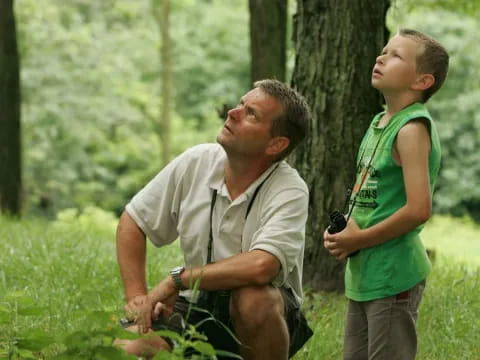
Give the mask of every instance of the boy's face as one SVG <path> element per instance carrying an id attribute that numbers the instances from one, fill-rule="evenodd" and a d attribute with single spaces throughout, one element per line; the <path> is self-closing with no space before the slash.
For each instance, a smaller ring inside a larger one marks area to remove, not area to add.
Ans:
<path id="1" fill-rule="evenodd" d="M 419 75 L 416 70 L 416 59 L 419 52 L 423 51 L 423 46 L 411 38 L 396 35 L 389 41 L 382 51 L 381 55 L 377 57 L 375 65 L 373 69 L 371 81 L 373 87 L 379 90 L 385 95 L 397 95 L 403 92 L 410 91 L 415 83 Z"/>

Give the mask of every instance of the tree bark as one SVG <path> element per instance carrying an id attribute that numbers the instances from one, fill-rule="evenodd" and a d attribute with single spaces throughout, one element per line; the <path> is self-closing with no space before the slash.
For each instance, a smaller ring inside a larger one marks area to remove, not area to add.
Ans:
<path id="1" fill-rule="evenodd" d="M 161 45 L 160 49 L 161 65 L 161 92 L 162 104 L 160 114 L 160 118 L 159 135 L 161 143 L 162 155 L 162 159 L 164 166 L 168 164 L 170 158 L 171 120 L 171 113 L 173 97 L 172 96 L 173 81 L 172 50 L 172 42 L 170 32 L 170 0 L 153 0 L 157 2 L 154 7 L 161 36 Z"/>
<path id="2" fill-rule="evenodd" d="M 21 192 L 22 186 L 21 163 L 21 135 L 20 112 L 20 71 L 19 58 L 16 39 L 16 33 L 13 0 L 1 0 L 0 3 L 0 211 L 9 213 L 13 215 L 20 215 L 21 209 Z"/>
<path id="3" fill-rule="evenodd" d="M 251 80 L 252 84 L 258 80 L 269 78 L 274 78 L 280 81 L 284 82 L 286 77 L 286 54 L 287 10 L 287 0 L 249 0 L 250 18 L 250 35 L 251 57 Z"/>
<path id="4" fill-rule="evenodd" d="M 371 72 L 377 56 L 389 37 L 385 22 L 386 13 L 390 4 L 390 0 L 299 0 L 297 13 L 294 20 L 294 36 L 296 55 L 292 84 L 304 96 L 311 107 L 313 117 L 310 136 L 292 155 L 290 159 L 308 184 L 310 191 L 309 217 L 307 227 L 307 243 L 305 257 L 304 280 L 315 290 L 340 291 L 344 289 L 344 276 L 345 262 L 339 262 L 328 254 L 323 246 L 323 233 L 328 223 L 328 214 L 335 209 L 343 209 L 346 189 L 352 185 L 354 179 L 356 154 L 363 135 L 374 114 L 381 111 L 382 97 L 371 85 Z"/>

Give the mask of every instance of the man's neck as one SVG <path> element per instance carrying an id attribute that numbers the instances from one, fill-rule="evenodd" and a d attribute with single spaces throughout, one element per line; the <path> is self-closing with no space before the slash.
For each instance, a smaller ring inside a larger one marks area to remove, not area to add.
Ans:
<path id="1" fill-rule="evenodd" d="M 225 182 L 231 198 L 233 200 L 243 193 L 255 181 L 272 165 L 272 161 L 241 159 L 233 159 L 227 156 L 225 163 Z"/>

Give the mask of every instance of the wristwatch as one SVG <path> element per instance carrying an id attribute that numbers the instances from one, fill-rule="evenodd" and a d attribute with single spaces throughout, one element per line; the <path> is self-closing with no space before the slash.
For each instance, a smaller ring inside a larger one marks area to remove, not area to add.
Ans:
<path id="1" fill-rule="evenodd" d="M 173 268 L 170 272 L 171 277 L 172 276 L 176 290 L 181 291 L 181 290 L 185 290 L 188 288 L 184 286 L 183 286 L 180 275 L 182 274 L 185 269 L 185 267 L 181 266 Z"/>

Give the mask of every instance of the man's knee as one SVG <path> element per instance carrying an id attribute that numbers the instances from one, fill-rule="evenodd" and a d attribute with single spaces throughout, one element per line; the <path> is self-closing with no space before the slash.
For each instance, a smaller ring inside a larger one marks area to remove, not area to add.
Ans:
<path id="1" fill-rule="evenodd" d="M 230 307 L 230 314 L 234 324 L 241 322 L 244 326 L 258 327 L 271 320 L 278 320 L 278 318 L 284 318 L 284 302 L 280 289 L 267 285 L 265 286 L 250 286 L 236 289 L 232 291 Z"/>

